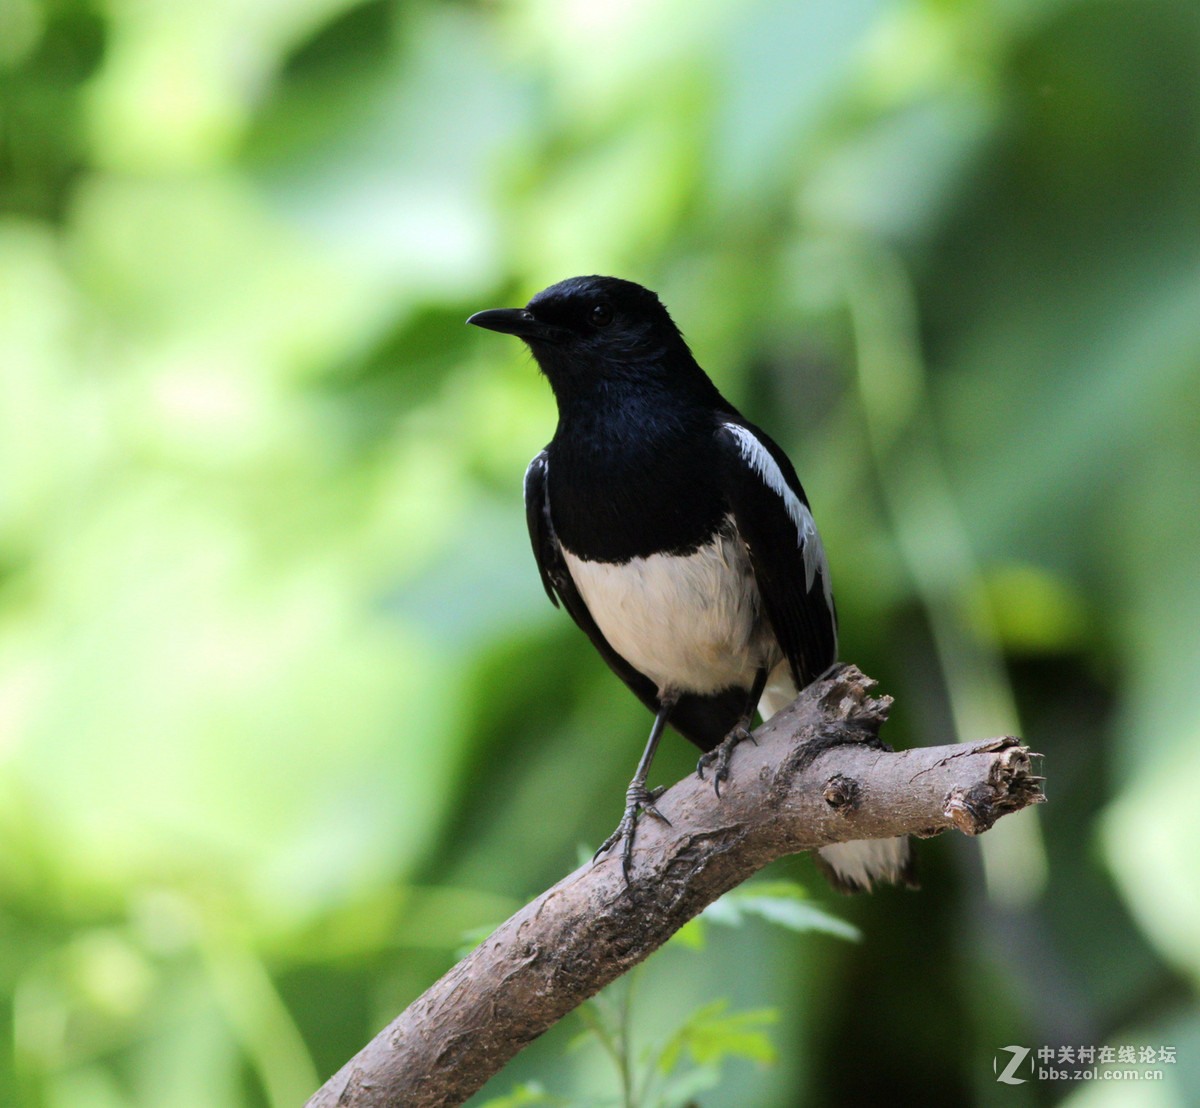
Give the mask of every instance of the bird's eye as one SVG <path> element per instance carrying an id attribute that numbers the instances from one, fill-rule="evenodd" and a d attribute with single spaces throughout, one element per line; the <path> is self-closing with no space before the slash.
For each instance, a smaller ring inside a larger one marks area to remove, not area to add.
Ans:
<path id="1" fill-rule="evenodd" d="M 606 326 L 612 321 L 613 315 L 611 306 L 603 302 L 599 302 L 593 307 L 591 313 L 591 320 L 594 325 L 600 327 Z"/>

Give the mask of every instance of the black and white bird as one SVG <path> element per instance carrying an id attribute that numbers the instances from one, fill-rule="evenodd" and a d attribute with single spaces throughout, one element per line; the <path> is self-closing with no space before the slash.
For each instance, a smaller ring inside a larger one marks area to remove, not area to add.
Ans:
<path id="1" fill-rule="evenodd" d="M 765 721 L 837 660 L 837 621 L 826 555 L 800 482 L 785 452 L 726 401 L 699 365 L 657 295 L 640 285 L 613 277 L 589 276 L 561 281 L 533 297 L 523 309 L 487 310 L 471 316 L 468 323 L 522 338 L 551 384 L 560 418 L 553 438 L 528 466 L 524 485 L 527 522 L 544 587 L 554 605 L 561 603 L 619 677 L 656 716 L 649 740 L 627 794 L 625 816 L 597 855 L 623 838 L 626 876 L 639 812 L 662 819 L 646 782 L 651 761 L 666 723 L 704 750 L 697 772 L 711 769 L 717 789 L 728 777 L 731 751 L 748 734 L 756 707 Z M 910 881 L 910 844 L 899 838 L 834 844 L 819 851 L 825 873 L 843 890 L 868 889 L 875 880 Z"/>

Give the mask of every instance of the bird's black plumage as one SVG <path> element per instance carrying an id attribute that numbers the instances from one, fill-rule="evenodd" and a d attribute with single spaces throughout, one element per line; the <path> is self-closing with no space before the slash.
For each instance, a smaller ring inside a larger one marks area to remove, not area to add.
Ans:
<path id="1" fill-rule="evenodd" d="M 572 579 L 550 517 L 546 486 L 547 452 L 543 451 L 529 464 L 525 480 L 525 500 L 528 525 L 536 559 L 547 594 L 556 607 L 561 602 L 576 623 L 585 633 L 609 666 L 653 713 L 660 711 L 661 703 L 656 685 L 614 650 L 598 627 Z M 738 687 L 706 695 L 692 694 L 679 697 L 671 711 L 669 721 L 678 731 L 705 751 L 713 749 L 737 722 L 745 708 L 746 692 Z"/>
<path id="2" fill-rule="evenodd" d="M 644 777 L 665 720 L 707 753 L 700 765 L 714 764 L 717 784 L 726 776 L 729 754 L 760 700 L 765 718 L 837 660 L 836 616 L 826 558 L 803 489 L 785 452 L 724 399 L 697 362 L 657 296 L 637 283 L 594 275 L 562 281 L 533 297 L 525 308 L 479 312 L 469 322 L 524 339 L 553 389 L 559 412 L 557 432 L 526 470 L 525 499 L 530 535 L 544 586 L 552 602 L 561 603 L 614 671 L 659 718 L 630 791 L 623 825 L 628 865 L 637 808 L 656 814 Z M 874 876 L 905 877 L 907 847 L 901 857 L 850 864 L 836 875 L 844 887 L 866 887 Z"/>

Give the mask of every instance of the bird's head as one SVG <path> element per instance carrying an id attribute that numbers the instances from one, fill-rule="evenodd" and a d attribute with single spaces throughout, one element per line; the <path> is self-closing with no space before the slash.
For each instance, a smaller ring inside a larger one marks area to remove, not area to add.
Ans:
<path id="1" fill-rule="evenodd" d="M 699 371 L 679 331 L 655 293 L 634 282 L 607 276 L 589 276 L 566 279 L 536 294 L 524 308 L 487 310 L 474 314 L 466 322 L 523 339 L 558 394 L 581 389 L 589 383 L 609 383 L 620 380 L 642 382 L 664 377 L 677 378 Z"/>

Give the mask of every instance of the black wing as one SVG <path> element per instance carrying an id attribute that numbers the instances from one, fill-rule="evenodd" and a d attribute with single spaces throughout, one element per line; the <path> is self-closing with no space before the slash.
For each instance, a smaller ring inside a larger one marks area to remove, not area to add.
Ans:
<path id="1" fill-rule="evenodd" d="M 547 491 L 548 454 L 544 449 L 531 462 L 525 474 L 524 495 L 529 534 L 544 588 L 552 603 L 563 606 L 588 637 L 609 667 L 653 713 L 661 708 L 656 685 L 613 649 L 593 619 L 570 574 L 551 521 Z M 740 718 L 747 698 L 745 692 L 734 689 L 711 696 L 687 695 L 680 697 L 669 718 L 670 725 L 705 751 L 717 745 Z"/>
<path id="2" fill-rule="evenodd" d="M 524 493 L 527 521 L 534 554 L 546 592 L 556 606 L 561 602 L 576 623 L 585 633 L 610 667 L 653 712 L 659 710 L 655 684 L 613 650 L 594 621 L 570 574 L 552 525 L 546 488 L 548 460 L 547 453 L 544 449 L 531 462 L 525 474 Z"/>
<path id="3" fill-rule="evenodd" d="M 748 547 L 755 578 L 774 633 L 791 666 L 798 689 L 807 686 L 837 660 L 837 621 L 826 557 L 802 488 L 788 457 L 767 435 L 749 424 L 727 420 L 716 431 L 722 486 L 739 534 Z"/>

